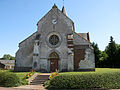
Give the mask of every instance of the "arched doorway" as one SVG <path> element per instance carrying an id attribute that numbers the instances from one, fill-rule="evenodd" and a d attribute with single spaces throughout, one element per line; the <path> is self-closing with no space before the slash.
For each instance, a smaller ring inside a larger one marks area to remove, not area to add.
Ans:
<path id="1" fill-rule="evenodd" d="M 59 56 L 56 52 L 52 52 L 49 56 L 50 64 L 50 71 L 52 72 L 56 71 L 56 68 L 58 71 L 58 64 Z"/>

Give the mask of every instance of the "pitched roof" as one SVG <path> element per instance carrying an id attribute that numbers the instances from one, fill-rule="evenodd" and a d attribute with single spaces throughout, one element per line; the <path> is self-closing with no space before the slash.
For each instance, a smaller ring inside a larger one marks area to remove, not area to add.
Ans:
<path id="1" fill-rule="evenodd" d="M 19 45 L 31 37 L 35 34 L 37 33 L 37 31 L 35 32 L 31 35 L 19 43 Z"/>
<path id="2" fill-rule="evenodd" d="M 89 32 L 87 33 L 77 33 L 87 40 L 90 41 Z"/>
<path id="3" fill-rule="evenodd" d="M 91 42 L 79 33 L 73 32 L 82 38 L 89 43 Z M 86 36 L 86 35 L 85 34 L 85 36 Z"/>
<path id="4" fill-rule="evenodd" d="M 59 11 L 68 19 L 73 23 L 75 23 L 67 16 L 59 9 L 58 8 L 56 5 L 57 4 L 54 4 L 51 10 L 50 10 L 37 22 L 37 26 L 39 22 L 43 20 L 41 19 L 45 19 L 43 18 L 49 14 L 49 12 L 50 12 L 55 8 Z"/>
<path id="5" fill-rule="evenodd" d="M 15 63 L 15 60 L 0 60 L 0 63 L 4 64 L 7 63 L 11 64 Z"/>

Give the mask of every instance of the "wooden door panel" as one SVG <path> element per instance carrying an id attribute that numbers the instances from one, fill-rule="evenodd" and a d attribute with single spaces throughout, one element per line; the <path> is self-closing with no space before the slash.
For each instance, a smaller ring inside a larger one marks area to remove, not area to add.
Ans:
<path id="1" fill-rule="evenodd" d="M 50 71 L 54 72 L 57 68 L 58 71 L 58 59 L 51 59 L 50 62 Z"/>

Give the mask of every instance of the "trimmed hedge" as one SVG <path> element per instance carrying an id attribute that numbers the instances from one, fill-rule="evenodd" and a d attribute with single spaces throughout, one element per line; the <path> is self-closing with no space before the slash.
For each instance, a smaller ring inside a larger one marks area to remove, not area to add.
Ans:
<path id="1" fill-rule="evenodd" d="M 21 82 L 18 76 L 15 74 L 8 72 L 0 72 L 0 86 L 7 87 L 12 87 L 21 85 Z"/>
<path id="2" fill-rule="evenodd" d="M 46 82 L 45 83 L 45 87 L 49 89 L 86 89 L 101 88 L 106 89 L 113 88 L 111 89 L 115 88 L 118 89 L 116 88 L 120 88 L 120 72 L 113 72 L 109 73 L 97 73 L 81 74 L 61 74 Z"/>

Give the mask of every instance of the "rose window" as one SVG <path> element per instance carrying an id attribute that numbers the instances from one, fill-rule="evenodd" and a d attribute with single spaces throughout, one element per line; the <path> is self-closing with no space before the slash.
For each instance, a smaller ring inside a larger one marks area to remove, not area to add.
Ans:
<path id="1" fill-rule="evenodd" d="M 52 35 L 51 37 L 50 35 L 49 42 L 51 45 L 57 45 L 59 42 L 59 37 L 56 35 Z"/>

